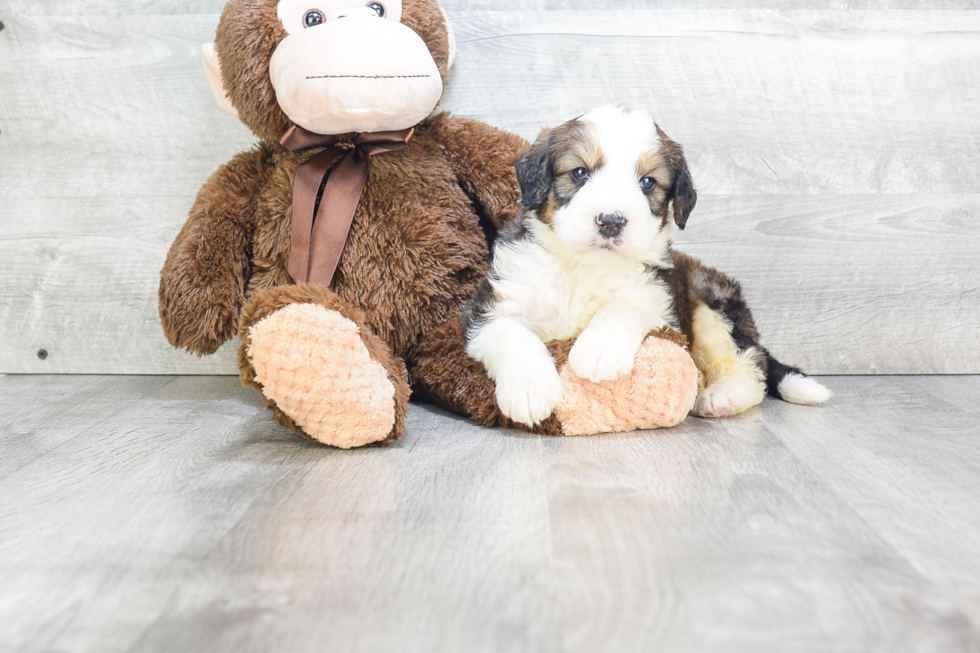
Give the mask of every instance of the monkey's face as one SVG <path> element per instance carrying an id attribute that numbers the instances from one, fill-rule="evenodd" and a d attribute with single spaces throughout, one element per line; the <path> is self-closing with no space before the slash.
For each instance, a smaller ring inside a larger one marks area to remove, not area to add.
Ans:
<path id="1" fill-rule="evenodd" d="M 401 23 L 402 0 L 367 1 L 363 0 L 280 0 L 277 13 L 287 36 L 280 42 L 270 61 L 270 76 L 280 107 L 292 122 L 318 134 L 399 130 L 414 126 L 431 113 L 442 96 L 443 86 L 439 69 L 426 44 L 416 32 Z"/>
<path id="2" fill-rule="evenodd" d="M 205 65 L 212 88 L 221 104 L 234 112 L 263 140 L 278 140 L 292 123 L 322 135 L 400 130 L 415 126 L 434 110 L 442 95 L 444 79 L 453 60 L 454 43 L 450 26 L 437 0 L 228 0 L 218 26 L 215 47 L 205 46 Z"/>

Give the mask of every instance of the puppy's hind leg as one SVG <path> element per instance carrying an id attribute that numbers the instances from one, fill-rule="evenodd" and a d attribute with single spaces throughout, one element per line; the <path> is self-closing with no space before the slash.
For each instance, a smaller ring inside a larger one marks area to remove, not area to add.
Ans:
<path id="1" fill-rule="evenodd" d="M 704 294 L 706 303 L 698 303 L 691 318 L 691 352 L 702 376 L 702 386 L 693 413 L 706 417 L 720 417 L 736 415 L 760 403 L 766 394 L 791 403 L 810 405 L 822 404 L 832 396 L 829 390 L 797 368 L 785 365 L 773 357 L 759 342 L 759 335 L 750 311 L 743 298 L 738 283 L 719 276 L 725 283 L 719 283 Z"/>
<path id="2" fill-rule="evenodd" d="M 702 388 L 697 398 L 693 413 L 703 417 L 724 417 L 737 415 L 761 403 L 766 393 L 765 370 L 765 353 L 752 342 L 739 333 L 725 315 L 701 303 L 694 312 L 692 322 L 693 341 L 691 345 L 691 353 L 700 372 Z M 738 340 L 747 340 L 739 344 Z"/>

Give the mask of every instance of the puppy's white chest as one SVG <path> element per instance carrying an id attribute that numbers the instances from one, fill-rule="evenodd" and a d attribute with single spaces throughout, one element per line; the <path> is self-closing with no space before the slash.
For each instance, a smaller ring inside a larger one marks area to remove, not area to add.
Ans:
<path id="1" fill-rule="evenodd" d="M 497 307 L 497 312 L 519 319 L 543 340 L 567 340 L 578 336 L 601 309 L 613 301 L 641 305 L 650 305 L 650 310 L 655 310 L 648 296 L 651 292 L 665 293 L 661 288 L 654 286 L 642 265 L 603 255 L 586 257 L 579 260 L 561 260 L 540 248 L 518 252 L 506 252 L 495 261 L 498 281 L 494 285 L 501 300 Z"/>
<path id="2" fill-rule="evenodd" d="M 619 297 L 639 285 L 633 275 L 623 270 L 605 270 L 591 266 L 583 266 L 578 268 L 558 270 L 553 280 L 556 289 L 549 313 L 542 322 L 539 328 L 545 341 L 553 339 L 565 340 L 578 336 L 589 324 L 594 316 L 615 297 Z"/>

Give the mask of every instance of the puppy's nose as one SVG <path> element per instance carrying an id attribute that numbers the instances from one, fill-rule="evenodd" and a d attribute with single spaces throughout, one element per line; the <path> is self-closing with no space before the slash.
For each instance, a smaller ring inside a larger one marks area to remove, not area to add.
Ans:
<path id="1" fill-rule="evenodd" d="M 619 212 L 611 214 L 600 214 L 596 219 L 599 233 L 606 238 L 614 238 L 620 235 L 627 223 L 627 219 Z"/>

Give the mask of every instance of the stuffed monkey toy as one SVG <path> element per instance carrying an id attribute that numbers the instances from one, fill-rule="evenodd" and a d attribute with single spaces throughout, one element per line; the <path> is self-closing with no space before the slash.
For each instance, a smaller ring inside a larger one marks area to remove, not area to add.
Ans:
<path id="1" fill-rule="evenodd" d="M 160 284 L 160 312 L 165 334 L 173 345 L 201 355 L 211 354 L 237 333 L 241 339 L 239 365 L 243 382 L 261 392 L 276 421 L 315 441 L 344 449 L 391 441 L 402 435 L 411 390 L 486 425 L 510 425 L 495 406 L 494 386 L 480 364 L 466 357 L 458 316 L 488 266 L 488 239 L 518 212 L 520 195 L 514 166 L 530 144 L 518 137 L 473 120 L 434 113 L 456 50 L 451 29 L 437 0 L 230 0 L 222 13 L 214 46 L 204 46 L 205 67 L 217 100 L 256 133 L 259 143 L 221 167 L 201 188 L 187 221 L 167 255 Z M 550 344 L 566 383 L 563 402 L 537 432 L 570 435 L 674 425 L 686 417 L 697 391 L 697 372 L 678 335 L 666 332 L 647 339 L 632 376 L 598 385 L 571 375 L 566 362 L 570 343 Z"/>

